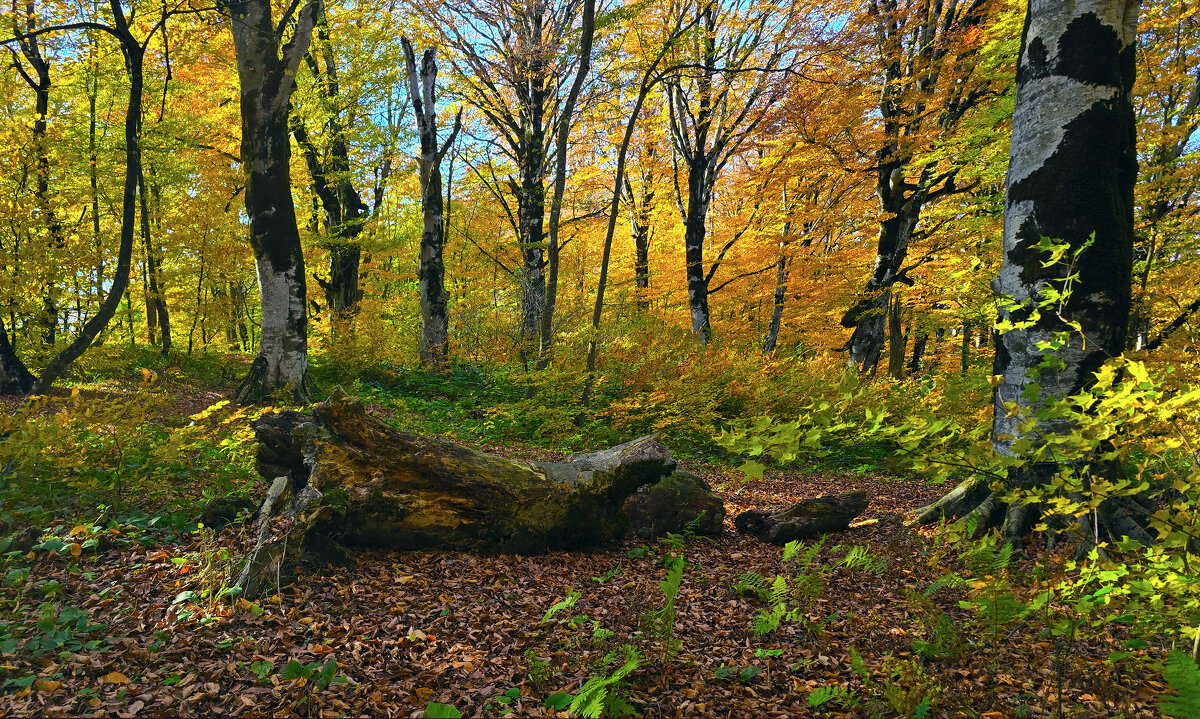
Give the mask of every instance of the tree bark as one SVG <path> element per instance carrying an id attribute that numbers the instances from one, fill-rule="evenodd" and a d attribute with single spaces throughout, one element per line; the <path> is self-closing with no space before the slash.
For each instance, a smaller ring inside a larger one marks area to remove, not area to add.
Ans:
<path id="1" fill-rule="evenodd" d="M 649 252 L 653 231 L 650 219 L 655 193 L 652 175 L 645 173 L 642 178 L 642 189 L 640 195 L 636 194 L 631 182 L 625 178 L 625 192 L 626 202 L 629 207 L 631 232 L 635 247 L 634 272 L 635 276 L 636 308 L 640 314 L 648 311 L 650 304 L 647 295 L 650 286 L 649 267 Z M 655 157 L 652 147 L 647 153 L 650 161 Z"/>
<path id="2" fill-rule="evenodd" d="M 419 348 L 420 362 L 430 369 L 440 370 L 445 368 L 448 360 L 449 336 L 448 293 L 445 287 L 443 254 L 445 235 L 443 219 L 444 207 L 442 189 L 441 161 L 454 141 L 461 126 L 461 110 L 456 117 L 453 129 L 445 144 L 439 147 L 437 135 L 435 86 L 437 69 L 434 47 L 426 49 L 418 72 L 412 47 L 407 38 L 402 38 L 410 94 L 420 141 L 418 164 L 421 185 L 422 233 L 418 270 L 422 331 Z"/>
<path id="3" fill-rule="evenodd" d="M 283 42 L 283 35 L 292 18 L 283 18 L 276 28 L 268 0 L 243 0 L 224 3 L 233 35 L 241 95 L 240 108 L 242 127 L 241 158 L 246 183 L 245 204 L 250 223 L 250 240 L 255 256 L 262 310 L 259 352 L 249 372 L 233 394 L 238 403 L 253 403 L 282 388 L 296 401 L 307 401 L 313 388 L 308 378 L 306 288 L 304 263 L 291 188 L 290 169 L 289 100 L 294 88 L 295 74 L 308 46 L 314 23 L 315 4 L 307 1 L 298 11 L 290 40 Z"/>
<path id="4" fill-rule="evenodd" d="M 900 295 L 893 295 L 888 307 L 888 375 L 894 379 L 903 379 L 904 373 L 905 350 L 907 345 L 907 335 L 904 331 L 902 324 L 902 316 L 903 304 Z"/>
<path id="5" fill-rule="evenodd" d="M 763 353 L 770 354 L 775 351 L 781 326 L 784 306 L 786 299 L 787 287 L 791 257 L 785 253 L 782 248 L 776 262 L 775 285 L 773 296 L 771 319 L 764 342 Z"/>
<path id="6" fill-rule="evenodd" d="M 876 154 L 875 183 L 881 218 L 874 266 L 860 299 L 842 316 L 841 325 L 854 330 L 845 347 L 850 365 L 864 373 L 873 374 L 885 344 L 885 314 L 892 284 L 904 280 L 903 267 L 925 206 L 939 198 L 962 191 L 953 184 L 960 168 L 940 169 L 936 161 L 921 163 L 913 154 L 912 146 L 921 135 L 935 132 L 942 136 L 953 130 L 968 110 L 996 91 L 989 87 L 992 77 L 973 79 L 970 70 L 980 47 L 975 39 L 991 11 L 987 2 L 960 3 L 884 2 L 873 0 L 869 5 L 870 22 L 875 25 L 875 42 L 883 85 L 880 95 L 879 113 L 885 141 Z M 945 109 L 934 114 L 926 111 L 944 79 L 953 76 L 940 102 Z"/>
<path id="7" fill-rule="evenodd" d="M 0 395 L 24 395 L 29 393 L 34 383 L 34 378 L 17 355 L 13 346 L 10 342 L 7 332 L 2 321 L 0 321 Z"/>
<path id="8" fill-rule="evenodd" d="M 1133 99 L 1138 0 L 1096 0 L 1065 4 L 1033 0 L 1026 19 L 1018 71 L 1004 228 L 1004 262 L 992 288 L 1020 305 L 1018 309 L 1002 309 L 1001 320 L 1033 323 L 998 336 L 993 374 L 1002 377 L 994 395 L 993 448 L 998 454 L 1016 456 L 1016 443 L 1073 430 L 1067 420 L 1038 418 L 1036 411 L 1089 385 L 1106 359 L 1120 355 L 1125 346 L 1131 303 L 1131 279 L 1134 218 L 1133 190 L 1137 169 Z M 944 513 L 973 513 L 982 527 L 1004 521 L 1004 539 L 1015 542 L 1036 520 L 1036 512 L 1024 506 L 1007 507 L 995 492 L 979 491 L 977 486 L 969 492 L 962 488 L 922 511 L 922 518 L 933 519 Z M 1041 461 L 1010 470 L 1007 483 L 1010 487 L 1044 483 L 1054 472 L 1055 464 Z M 1069 268 L 1063 262 L 1044 267 L 1045 253 L 1036 248 L 1043 237 L 1067 243 L 1070 257 L 1081 251 Z M 1035 310 L 1045 288 L 1060 287 L 1069 273 L 1079 273 L 1072 292 L 1061 306 Z M 1128 527 L 1121 508 L 1108 501 L 1099 508 L 1100 525 Z M 1061 350 L 1042 349 L 1057 336 L 1069 338 Z M 1044 366 L 1041 361 L 1051 353 L 1061 361 L 1061 370 Z M 962 501 L 967 496 L 982 498 L 977 502 Z M 1078 323 L 1081 333 L 1066 322 Z"/>
<path id="9" fill-rule="evenodd" d="M 378 210 L 391 168 L 390 158 L 385 160 L 379 174 L 373 207 L 369 207 L 354 184 L 350 161 L 350 146 L 344 121 L 338 64 L 330 37 L 326 6 L 319 0 L 314 0 L 314 46 L 305 55 L 305 62 L 313 76 L 322 107 L 328 143 L 323 152 L 316 147 L 299 116 L 292 114 L 289 121 L 309 173 L 315 195 L 312 223 L 316 232 L 318 204 L 324 213 L 327 233 L 321 244 L 328 252 L 329 280 L 316 278 L 325 295 L 326 305 L 337 319 L 351 314 L 362 297 L 360 285 L 362 252 L 358 240 L 372 214 Z"/>
<path id="10" fill-rule="evenodd" d="M 160 268 L 160 258 L 152 238 L 150 214 L 144 172 L 138 177 L 142 233 L 147 284 L 147 315 L 150 344 L 156 344 L 156 329 L 160 339 L 161 352 L 164 356 L 169 353 L 171 345 L 171 332 L 168 310 L 165 300 Z"/>
<path id="11" fill-rule="evenodd" d="M 492 456 L 440 439 L 401 433 L 366 413 L 362 403 L 336 388 L 310 415 L 286 411 L 254 422 L 259 445 L 256 469 L 273 484 L 259 513 L 260 528 L 265 530 L 239 581 L 249 597 L 269 587 L 279 567 L 306 549 L 336 548 L 340 545 L 381 546 L 402 550 L 435 548 L 484 553 L 531 553 L 588 547 L 625 536 L 630 523 L 623 506 L 633 492 L 671 476 L 676 464 L 669 450 L 649 436 L 601 452 L 572 456 L 566 463 L 516 462 Z M 270 537 L 271 517 L 282 515 L 291 521 L 283 536 Z"/>

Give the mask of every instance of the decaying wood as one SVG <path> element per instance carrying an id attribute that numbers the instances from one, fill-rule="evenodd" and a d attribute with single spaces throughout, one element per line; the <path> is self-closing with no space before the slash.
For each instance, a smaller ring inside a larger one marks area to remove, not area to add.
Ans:
<path id="1" fill-rule="evenodd" d="M 385 547 L 402 550 L 434 548 L 489 553 L 531 553 L 587 547 L 624 537 L 631 523 L 624 509 L 625 501 L 641 487 L 654 484 L 676 472 L 671 451 L 650 435 L 603 451 L 576 455 L 561 463 L 510 461 L 444 440 L 399 432 L 366 412 L 361 402 L 348 396 L 340 388 L 310 413 L 289 411 L 265 417 L 254 423 L 259 446 L 256 469 L 273 484 L 258 514 L 258 545 L 247 562 L 238 583 L 248 597 L 272 586 L 281 568 L 305 549 L 336 548 L 340 545 Z M 694 519 L 682 510 L 670 520 L 676 524 Z M 695 523 L 703 529 L 711 526 L 703 520 Z"/>
<path id="2" fill-rule="evenodd" d="M 734 524 L 739 532 L 750 534 L 763 541 L 780 544 L 824 533 L 846 530 L 850 523 L 866 509 L 869 503 L 865 490 L 859 490 L 846 493 L 801 500 L 783 512 L 771 513 L 756 509 L 747 510 L 734 519 Z"/>

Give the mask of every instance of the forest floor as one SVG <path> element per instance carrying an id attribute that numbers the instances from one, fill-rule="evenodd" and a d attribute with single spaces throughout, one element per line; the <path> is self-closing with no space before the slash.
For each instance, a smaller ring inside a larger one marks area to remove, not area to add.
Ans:
<path id="1" fill-rule="evenodd" d="M 716 465 L 684 462 L 716 486 L 727 504 L 727 530 L 720 538 L 679 537 L 649 542 L 630 540 L 592 552 L 490 557 L 444 552 L 363 551 L 347 566 L 309 566 L 267 601 L 217 599 L 251 537 L 244 526 L 188 532 L 156 528 L 145 522 L 102 526 L 61 524 L 38 531 L 36 547 L 9 555 L 0 596 L 6 606 L 0 626 L 0 715 L 93 716 L 421 716 L 431 702 L 454 706 L 464 716 L 566 716 L 564 694 L 575 694 L 590 677 L 609 675 L 622 645 L 637 646 L 643 666 L 611 689 L 641 716 L 932 717 L 1150 716 L 1163 685 L 1107 661 L 1122 638 L 1075 640 L 1042 636 L 1032 622 L 1012 619 L 1003 584 L 989 606 L 978 599 L 990 581 L 975 581 L 974 608 L 959 606 L 972 589 L 943 579 L 962 570 L 954 550 L 933 529 L 908 529 L 896 517 L 937 497 L 944 488 L 867 471 L 770 470 L 764 479 L 743 484 L 738 472 Z M 783 560 L 781 548 L 733 532 L 731 519 L 747 507 L 782 508 L 797 499 L 860 488 L 868 490 L 871 506 L 849 531 L 829 535 L 807 566 Z M 754 616 L 771 605 L 747 587 L 759 581 L 807 574 L 815 588 L 806 607 L 766 635 L 753 633 Z M 665 605 L 660 583 L 677 555 L 686 560 L 671 637 L 649 636 L 643 617 Z M 1004 581 L 1034 591 L 1053 576 L 1043 549 L 1003 570 Z M 491 445 L 484 450 L 525 459 L 558 459 L 555 451 Z M 869 566 L 843 566 L 840 562 L 855 545 L 866 549 Z M 191 391 L 176 411 L 190 414 L 212 399 Z M 574 595 L 575 601 L 547 617 L 548 609 Z"/>

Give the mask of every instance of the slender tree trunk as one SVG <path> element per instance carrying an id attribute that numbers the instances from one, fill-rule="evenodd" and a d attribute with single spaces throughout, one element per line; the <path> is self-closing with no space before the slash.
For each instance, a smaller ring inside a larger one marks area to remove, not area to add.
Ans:
<path id="1" fill-rule="evenodd" d="M 283 43 L 284 28 L 275 28 L 269 0 L 246 0 L 225 4 L 234 40 L 240 86 L 242 131 L 241 158 L 246 181 L 245 201 L 260 290 L 262 327 L 258 353 L 248 374 L 233 394 L 238 403 L 256 402 L 277 389 L 286 389 L 295 401 L 307 401 L 313 389 L 308 378 L 306 278 L 290 178 L 289 98 L 294 88 L 295 73 L 310 41 L 315 7 L 310 1 L 300 9 L 291 39 Z"/>
<path id="2" fill-rule="evenodd" d="M 790 256 L 781 251 L 776 263 L 775 282 L 771 318 L 764 343 L 763 354 L 771 354 L 776 350 L 786 296 L 789 274 Z"/>
<path id="3" fill-rule="evenodd" d="M 891 171 L 880 171 L 877 192 L 885 219 L 881 222 L 875 265 L 865 290 L 865 297 L 857 302 L 842 318 L 841 324 L 854 330 L 846 346 L 850 364 L 863 373 L 872 374 L 885 345 L 885 316 L 891 296 L 890 288 L 897 280 L 918 222 L 923 200 L 919 193 L 906 199 L 902 190 L 893 186 L 892 174 L 902 172 L 904 164 Z"/>
<path id="4" fill-rule="evenodd" d="M 441 370 L 447 366 L 449 349 L 448 293 L 445 286 L 445 274 L 443 254 L 446 235 L 443 220 L 444 206 L 442 185 L 441 162 L 456 137 L 461 125 L 461 111 L 456 117 L 453 129 L 445 144 L 439 147 L 437 132 L 435 92 L 437 69 L 434 47 L 426 49 L 418 72 L 412 47 L 407 38 L 402 38 L 411 100 L 420 142 L 418 165 L 421 186 L 422 232 L 418 272 L 422 331 L 419 351 L 421 363 L 430 369 Z"/>
<path id="5" fill-rule="evenodd" d="M 692 331 L 702 344 L 707 344 L 711 336 L 711 320 L 709 308 L 708 280 L 704 258 L 704 244 L 706 236 L 706 223 L 709 206 L 709 195 L 707 188 L 708 169 L 707 158 L 698 158 L 689 167 L 687 215 L 685 221 L 685 246 L 686 272 Z"/>
<path id="6" fill-rule="evenodd" d="M 553 192 L 549 220 L 548 253 L 548 272 L 545 303 L 541 313 L 539 330 L 540 340 L 537 368 L 543 369 L 550 365 L 554 337 L 553 320 L 556 307 L 559 264 L 559 233 L 567 168 L 568 141 L 576 104 L 590 68 L 594 30 L 594 12 L 595 0 L 586 0 L 583 10 L 579 56 L 579 62 L 572 85 L 559 111 L 555 145 L 556 150 Z"/>
<path id="7" fill-rule="evenodd" d="M 964 321 L 961 329 L 960 368 L 961 373 L 966 373 L 969 368 L 969 364 L 971 337 L 973 330 L 972 324 L 968 321 Z"/>
<path id="8" fill-rule="evenodd" d="M 922 360 L 926 351 L 929 337 L 927 333 L 923 331 L 918 331 L 915 335 L 912 355 L 908 365 L 908 371 L 910 375 L 916 374 L 921 370 L 922 364 Z"/>
<path id="9" fill-rule="evenodd" d="M 159 257 L 152 238 L 149 204 L 147 198 L 147 188 L 144 175 L 139 177 L 139 190 L 142 234 L 145 258 L 145 272 L 147 283 L 147 315 L 150 344 L 156 344 L 156 330 L 161 338 L 162 355 L 168 354 L 171 346 L 170 324 L 167 308 L 163 294 Z"/>
<path id="10" fill-rule="evenodd" d="M 907 333 L 904 332 L 902 324 L 902 314 L 903 304 L 899 295 L 893 295 L 888 310 L 888 375 L 895 379 L 904 379 L 904 371 L 905 350 L 907 345 Z"/>
<path id="11" fill-rule="evenodd" d="M 96 313 L 86 321 L 75 339 L 46 365 L 34 385 L 32 393 L 44 395 L 74 361 L 85 352 L 115 313 L 128 286 L 134 240 L 138 179 L 141 173 L 141 154 L 140 149 L 143 84 L 143 48 L 130 33 L 124 12 L 119 0 L 110 0 L 110 8 L 114 16 L 113 34 L 119 41 L 123 49 L 130 80 L 129 98 L 125 122 L 126 169 L 122 205 L 122 221 L 117 265 L 112 284 L 104 301 Z"/>

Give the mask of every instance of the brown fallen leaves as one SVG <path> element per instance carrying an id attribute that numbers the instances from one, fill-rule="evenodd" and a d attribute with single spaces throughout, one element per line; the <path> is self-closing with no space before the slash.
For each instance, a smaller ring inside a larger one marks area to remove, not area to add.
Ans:
<path id="1" fill-rule="evenodd" d="M 918 628 L 903 590 L 922 590 L 939 575 L 922 561 L 925 540 L 888 518 L 938 496 L 940 489 L 893 479 L 768 473 L 765 480 L 725 494 L 730 518 L 749 506 L 778 509 L 801 497 L 865 486 L 873 499 L 864 524 L 830 539 L 827 546 L 861 544 L 889 561 L 884 575 L 836 567 L 809 616 L 825 625 L 814 634 L 786 622 L 775 634 L 759 637 L 749 631 L 757 603 L 733 592 L 730 585 L 744 572 L 789 572 L 777 548 L 728 532 L 716 541 L 689 539 L 682 553 L 687 562 L 674 625 L 683 651 L 666 661 L 642 634 L 641 616 L 662 605 L 663 558 L 672 551 L 666 544 L 630 542 L 591 553 L 559 553 L 533 557 L 485 557 L 439 552 L 363 552 L 352 567 L 312 567 L 271 601 L 225 604 L 216 617 L 176 598 L 197 581 L 171 560 L 198 549 L 198 540 L 149 550 L 118 549 L 99 556 L 39 558 L 33 572 L 38 578 L 59 580 L 64 591 L 59 603 L 83 607 L 113 641 L 110 648 L 34 660 L 11 654 L 0 658 L 14 676 L 30 670 L 41 678 L 32 688 L 0 695 L 0 713 L 18 715 L 91 716 L 418 716 L 430 701 L 453 705 L 465 715 L 566 716 L 544 705 L 549 694 L 578 691 L 604 653 L 624 642 L 640 642 L 655 665 L 634 675 L 629 698 L 644 716 L 814 717 L 807 700 L 812 690 L 833 685 L 864 691 L 849 662 L 852 647 L 870 668 L 879 668 L 888 653 L 913 659 L 912 639 Z M 1098 642 L 1083 645 L 1064 668 L 1054 664 L 1051 644 L 1019 626 L 1002 645 L 980 643 L 955 660 L 925 662 L 924 670 L 941 689 L 935 716 L 1052 716 L 1060 680 L 1070 716 L 1108 716 L 1114 692 L 1133 701 L 1137 712 L 1148 712 L 1157 689 L 1137 676 L 1103 684 L 1089 668 L 1102 662 L 1109 648 Z M 323 664 L 332 659 L 350 682 L 323 689 L 279 676 L 288 661 Z M 972 620 L 947 592 L 937 602 L 970 635 Z M 581 594 L 575 604 L 542 624 L 544 612 L 574 589 Z M 248 534 L 229 530 L 219 541 L 235 551 L 244 547 Z M 720 668 L 758 668 L 751 678 L 719 677 Z M 820 716 L 856 716 L 851 712 L 825 709 Z M 256 673 L 267 660 L 274 665 L 260 680 Z M 708 473 L 714 485 L 725 478 Z"/>

